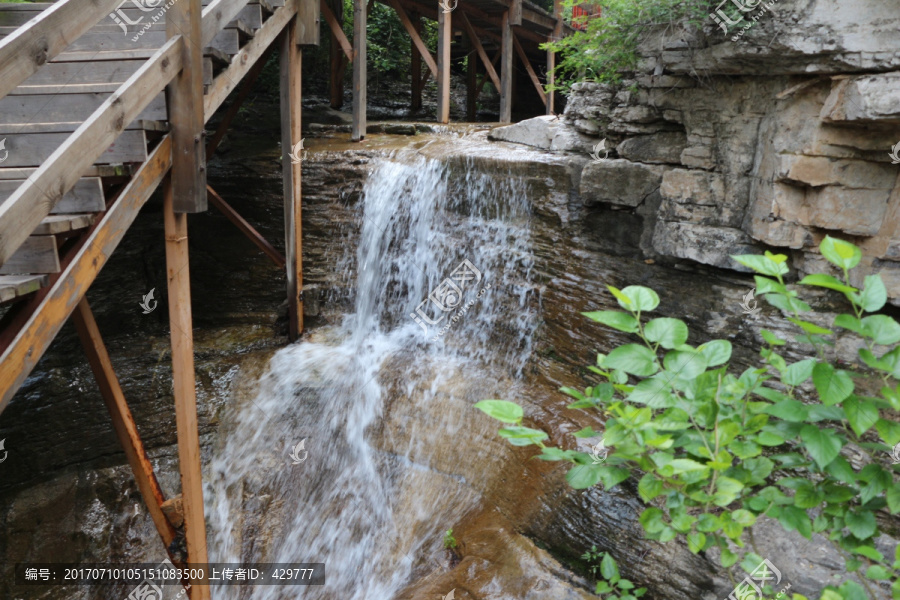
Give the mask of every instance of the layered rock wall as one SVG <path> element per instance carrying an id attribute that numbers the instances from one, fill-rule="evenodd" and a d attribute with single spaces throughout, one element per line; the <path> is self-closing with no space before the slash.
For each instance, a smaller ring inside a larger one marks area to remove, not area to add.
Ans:
<path id="1" fill-rule="evenodd" d="M 644 34 L 639 71 L 616 86 L 585 82 L 574 85 L 562 118 L 546 117 L 491 132 L 493 138 L 588 156 L 602 138 L 605 143 L 583 170 L 579 195 L 587 205 L 596 203 L 648 211 L 645 252 L 743 271 L 728 255 L 774 249 L 791 254 L 800 275 L 829 268 L 816 249 L 826 233 L 860 244 L 866 257 L 854 274 L 860 284 L 865 275 L 879 271 L 885 281 L 893 304 L 900 306 L 900 159 L 891 159 L 892 148 L 900 142 L 900 9 L 878 0 L 859 0 L 854 2 L 785 0 L 763 4 L 749 0 L 743 6 L 758 6 L 726 35 L 710 18 L 703 30 L 667 28 Z"/>

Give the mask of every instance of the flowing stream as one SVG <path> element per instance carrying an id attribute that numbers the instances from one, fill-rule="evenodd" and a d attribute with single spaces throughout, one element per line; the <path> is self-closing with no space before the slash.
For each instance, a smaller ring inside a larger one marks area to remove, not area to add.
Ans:
<path id="1" fill-rule="evenodd" d="M 326 562 L 327 584 L 294 592 L 277 586 L 229 587 L 216 591 L 217 598 L 275 599 L 302 594 L 307 599 L 388 600 L 411 581 L 436 569 L 444 531 L 479 503 L 479 494 L 459 476 L 441 472 L 434 465 L 454 460 L 453 445 L 466 443 L 463 411 L 485 396 L 483 382 L 505 381 L 506 389 L 514 389 L 530 354 L 537 318 L 529 304 L 532 257 L 529 250 L 530 210 L 524 182 L 515 176 L 482 175 L 465 164 L 448 164 L 407 149 L 373 161 L 359 208 L 359 248 L 347 248 L 340 265 L 355 291 L 355 308 L 340 325 L 315 330 L 309 339 L 283 349 L 274 356 L 253 400 L 236 406 L 224 420 L 222 440 L 213 457 L 207 493 L 211 560 L 223 562 Z"/>

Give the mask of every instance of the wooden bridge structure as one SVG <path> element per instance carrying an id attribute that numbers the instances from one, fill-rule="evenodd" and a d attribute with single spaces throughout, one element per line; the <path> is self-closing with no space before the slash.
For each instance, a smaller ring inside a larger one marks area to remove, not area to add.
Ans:
<path id="1" fill-rule="evenodd" d="M 332 0 L 62 0 L 52 3 L 0 4 L 0 413 L 4 410 L 68 319 L 72 319 L 151 518 L 174 564 L 185 563 L 174 548 L 185 539 L 188 565 L 207 563 L 196 402 L 188 246 L 188 214 L 206 211 L 209 203 L 220 211 L 286 272 L 290 339 L 297 339 L 303 328 L 301 233 L 301 163 L 290 156 L 301 141 L 301 48 L 319 44 L 320 18 L 324 17 L 333 37 L 332 90 L 339 89 L 339 73 L 349 60 L 353 66 L 353 139 L 365 137 L 365 23 L 372 0 L 356 0 L 353 43 L 341 32 Z M 164 498 L 85 294 L 152 194 L 162 187 L 174 399 L 182 490 L 179 498 Z M 434 75 L 439 85 L 437 121 L 448 122 L 451 45 L 478 57 L 484 69 L 478 85 L 476 61 L 469 60 L 470 102 L 488 79 L 501 91 L 501 120 L 510 121 L 513 96 L 513 54 L 517 54 L 551 113 L 553 96 L 545 93 L 530 61 L 542 57 L 550 68 L 554 58 L 540 50 L 537 44 L 563 31 L 562 21 L 521 0 L 460 0 L 454 13 L 434 0 L 384 0 L 396 10 L 413 41 L 413 103 L 421 105 L 423 80 Z M 214 153 L 272 51 L 279 53 L 285 238 L 283 255 L 261 236 L 206 181 L 206 159 Z M 420 37 L 422 16 L 439 22 L 438 56 L 432 56 Z M 235 92 L 213 135 L 207 136 L 204 126 Z M 209 599 L 209 588 L 200 581 L 188 581 L 193 599 Z M 468 35 L 466 44 L 452 44 L 454 35 Z"/>

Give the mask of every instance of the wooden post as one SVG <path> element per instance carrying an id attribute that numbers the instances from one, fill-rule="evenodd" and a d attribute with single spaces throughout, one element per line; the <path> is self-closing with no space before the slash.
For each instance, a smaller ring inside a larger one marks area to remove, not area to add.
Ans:
<path id="1" fill-rule="evenodd" d="M 511 123 L 512 93 L 513 44 L 512 30 L 510 23 L 510 14 L 508 10 L 503 13 L 501 28 L 502 33 L 501 50 L 501 77 L 500 102 L 500 123 Z"/>
<path id="2" fill-rule="evenodd" d="M 173 381 L 178 447 L 184 511 L 184 525 L 189 565 L 209 563 L 206 540 L 196 399 L 193 347 L 188 244 L 187 215 L 175 211 L 174 177 L 168 176 L 163 183 L 165 238 Z M 193 600 L 209 600 L 211 592 L 205 580 L 190 580 Z"/>
<path id="3" fill-rule="evenodd" d="M 509 7 L 509 25 L 522 26 L 522 21 L 523 11 L 522 0 L 511 0 Z"/>
<path id="4" fill-rule="evenodd" d="M 438 75 L 437 80 L 438 88 L 437 123 L 449 123 L 450 101 L 450 46 L 452 38 L 451 12 L 446 12 L 442 9 L 438 10 L 438 47 L 437 51 Z"/>
<path id="5" fill-rule="evenodd" d="M 547 71 L 546 80 L 548 89 L 546 103 L 546 114 L 549 115 L 555 114 L 555 97 L 556 93 L 552 89 L 555 84 L 556 53 L 551 50 L 547 50 Z M 563 23 L 561 16 L 562 6 L 562 0 L 555 0 L 554 5 L 554 16 L 556 20 L 556 24 L 551 35 L 551 41 L 559 40 L 561 35 Z"/>
<path id="6" fill-rule="evenodd" d="M 354 0 L 353 62 L 353 106 L 352 111 L 353 115 L 351 141 L 360 141 L 364 139 L 366 134 L 366 88 L 367 84 L 366 53 L 366 33 L 367 13 L 365 0 Z"/>
<path id="7" fill-rule="evenodd" d="M 281 37 L 280 88 L 285 236 L 285 249 L 289 327 L 289 337 L 292 341 L 298 338 L 303 329 L 302 271 L 301 234 L 301 181 L 302 165 L 290 157 L 292 152 L 296 156 L 302 153 L 301 149 L 292 150 L 301 140 L 301 52 L 296 43 L 297 21 L 293 20 Z M 354 68 L 358 61 L 354 61 Z"/>
<path id="8" fill-rule="evenodd" d="M 204 120 L 204 99 L 202 69 L 203 50 L 201 24 L 202 0 L 179 0 L 171 5 L 165 16 L 167 39 L 179 35 L 183 36 L 182 53 L 182 70 L 167 88 L 168 115 L 173 143 L 172 185 L 174 192 L 174 209 L 180 213 L 191 213 L 204 212 L 207 208 L 206 187 L 206 166 L 203 134 Z"/>
<path id="9" fill-rule="evenodd" d="M 422 107 L 422 94 L 423 84 L 421 75 L 422 65 L 422 55 L 414 41 L 411 41 L 411 111 L 419 111 Z M 419 37 L 421 37 L 422 27 L 422 21 L 420 16 L 416 14 L 411 14 L 410 17 L 415 31 Z"/>
<path id="10" fill-rule="evenodd" d="M 475 122 L 477 114 L 477 74 L 478 56 L 474 50 L 467 55 L 467 80 L 466 84 L 467 100 L 466 118 L 468 122 Z M 471 41 L 469 46 L 472 47 Z"/>
<path id="11" fill-rule="evenodd" d="M 330 43 L 329 47 L 330 65 L 330 76 L 329 80 L 330 96 L 330 107 L 338 111 L 343 105 L 343 79 L 347 62 L 344 55 L 349 50 L 343 45 L 346 35 L 342 41 L 335 32 L 335 25 L 340 28 L 339 24 L 343 22 L 343 2 L 339 0 L 333 0 L 331 6 L 322 0 L 321 12 L 326 19 L 330 27 Z"/>
<path id="12" fill-rule="evenodd" d="M 319 0 L 300 0 L 298 6 L 298 11 L 296 19 L 297 27 L 296 39 L 298 45 L 313 46 L 318 46 L 320 41 L 320 4 Z"/>
<path id="13" fill-rule="evenodd" d="M 164 497 L 126 401 L 98 327 L 86 298 L 82 298 L 72 314 L 73 321 L 104 401 L 110 414 L 115 432 L 124 451 L 147 509 L 156 527 L 164 545 L 167 549 L 175 537 L 175 530 L 166 518 L 161 509 Z"/>

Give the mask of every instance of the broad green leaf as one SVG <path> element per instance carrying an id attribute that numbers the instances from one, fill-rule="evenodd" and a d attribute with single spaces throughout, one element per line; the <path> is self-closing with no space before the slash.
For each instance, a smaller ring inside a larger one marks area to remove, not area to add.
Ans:
<path id="1" fill-rule="evenodd" d="M 852 396 L 843 401 L 842 407 L 848 422 L 856 435 L 861 436 L 875 424 L 879 417 L 879 412 L 877 407 L 871 402 L 860 398 L 856 396 Z"/>
<path id="2" fill-rule="evenodd" d="M 796 362 L 787 367 L 782 378 L 783 383 L 795 387 L 802 384 L 812 376 L 813 370 L 816 363 L 816 359 L 807 359 Z"/>
<path id="3" fill-rule="evenodd" d="M 813 381 L 823 403 L 828 406 L 836 404 L 848 397 L 853 391 L 854 385 L 850 375 L 845 371 L 835 369 L 831 364 L 819 362 L 813 367 Z"/>
<path id="4" fill-rule="evenodd" d="M 856 473 L 844 457 L 838 456 L 825 469 L 827 473 L 836 479 L 850 485 L 855 485 L 857 480 Z"/>
<path id="5" fill-rule="evenodd" d="M 823 420 L 842 421 L 845 415 L 839 406 L 826 406 L 819 404 L 814 404 L 809 406 L 808 407 L 808 419 L 813 422 L 817 422 Z"/>
<path id="6" fill-rule="evenodd" d="M 668 318 L 657 318 L 648 322 L 644 329 L 645 336 L 650 342 L 657 343 L 665 349 L 672 349 L 685 343 L 688 337 L 688 329 L 686 324 L 682 321 L 678 319 Z"/>
<path id="7" fill-rule="evenodd" d="M 663 491 L 663 481 L 655 477 L 655 476 L 647 472 L 641 479 L 638 485 L 638 492 L 644 502 L 648 502 L 660 495 Z"/>
<path id="8" fill-rule="evenodd" d="M 753 442 L 744 440 L 740 440 L 728 444 L 728 448 L 734 455 L 743 460 L 757 456 L 761 453 L 762 449 L 759 445 Z"/>
<path id="9" fill-rule="evenodd" d="M 509 428 L 500 429 L 498 433 L 501 437 L 507 438 L 510 443 L 516 446 L 525 446 L 535 444 L 549 437 L 544 431 L 525 427 L 513 427 Z"/>
<path id="10" fill-rule="evenodd" d="M 572 434 L 576 438 L 589 438 L 594 437 L 600 434 L 600 432 L 595 431 L 590 425 Z"/>
<path id="11" fill-rule="evenodd" d="M 886 494 L 886 499 L 889 511 L 891 514 L 895 514 L 900 511 L 900 485 L 894 484 L 892 483 L 888 488 Z"/>
<path id="12" fill-rule="evenodd" d="M 787 274 L 789 270 L 787 266 L 784 262 L 777 262 L 766 256 L 760 255 L 732 255 L 731 258 L 756 272 L 764 275 L 775 276 Z"/>
<path id="13" fill-rule="evenodd" d="M 604 361 L 604 368 L 620 370 L 641 377 L 646 377 L 654 374 L 658 369 L 653 352 L 648 347 L 635 344 L 626 344 L 615 349 L 608 355 Z"/>
<path id="14" fill-rule="evenodd" d="M 824 468 L 833 460 L 838 456 L 843 445 L 842 441 L 835 432 L 829 429 L 822 429 L 813 425 L 807 425 L 802 428 L 800 435 L 806 450 L 819 466 L 820 468 Z"/>
<path id="15" fill-rule="evenodd" d="M 718 516 L 706 513 L 699 515 L 696 529 L 700 531 L 709 532 L 714 532 L 721 528 L 721 522 Z"/>
<path id="16" fill-rule="evenodd" d="M 652 408 L 667 408 L 675 406 L 676 401 L 670 390 L 670 385 L 666 379 L 658 374 L 652 377 L 640 381 L 633 389 L 628 397 L 628 401 L 640 404 L 645 404 Z"/>
<path id="17" fill-rule="evenodd" d="M 727 548 L 722 548 L 721 552 L 720 561 L 723 567 L 728 568 L 734 565 L 737 561 L 739 557 L 736 553 Z"/>
<path id="18" fill-rule="evenodd" d="M 844 518 L 845 524 L 852 535 L 861 540 L 869 538 L 876 532 L 877 526 L 874 514 L 870 511 L 862 510 L 856 511 L 847 511 Z"/>
<path id="19" fill-rule="evenodd" d="M 666 353 L 663 364 L 667 372 L 672 373 L 676 378 L 689 380 L 695 378 L 705 371 L 707 366 L 706 358 L 700 352 L 694 351 L 684 351 L 674 350 Z"/>
<path id="20" fill-rule="evenodd" d="M 667 526 L 663 520 L 663 513 L 660 509 L 653 507 L 649 507 L 642 512 L 639 518 L 639 521 L 647 533 L 659 533 Z"/>
<path id="21" fill-rule="evenodd" d="M 690 551 L 695 554 L 699 553 L 704 547 L 706 543 L 706 537 L 704 533 L 698 532 L 692 532 L 687 535 L 687 540 Z"/>
<path id="22" fill-rule="evenodd" d="M 861 322 L 865 334 L 872 338 L 876 344 L 885 345 L 891 345 L 900 341 L 900 325 L 891 317 L 884 315 L 872 315 L 862 319 Z"/>
<path id="23" fill-rule="evenodd" d="M 846 241 L 826 236 L 820 244 L 820 251 L 825 258 L 833 264 L 844 270 L 848 270 L 854 268 L 859 262 L 861 258 L 861 252 L 858 247 Z"/>
<path id="24" fill-rule="evenodd" d="M 859 305 L 867 312 L 874 312 L 882 309 L 886 303 L 887 299 L 887 293 L 886 288 L 880 275 L 875 274 L 866 276 L 864 282 L 864 288 L 859 295 Z"/>
<path id="25" fill-rule="evenodd" d="M 834 321 L 834 325 L 840 327 L 844 328 L 864 336 L 865 332 L 861 320 L 851 315 L 844 313 L 837 315 Z"/>
<path id="26" fill-rule="evenodd" d="M 631 309 L 643 312 L 652 311 L 659 305 L 659 298 L 655 291 L 649 288 L 642 286 L 628 286 L 620 292 L 631 301 Z"/>
<path id="27" fill-rule="evenodd" d="M 616 287 L 609 285 L 607 287 L 617 300 L 620 306 L 628 310 L 632 311 L 636 311 L 636 307 L 634 307 L 632 300 Z"/>
<path id="28" fill-rule="evenodd" d="M 579 465 L 574 466 L 567 472 L 566 479 L 570 486 L 574 489 L 584 489 L 589 488 L 597 484 L 601 480 L 600 465 Z"/>
<path id="29" fill-rule="evenodd" d="M 782 506 L 779 514 L 778 519 L 786 531 L 796 531 L 808 539 L 811 537 L 812 529 L 811 521 L 805 510 L 792 506 Z"/>
<path id="30" fill-rule="evenodd" d="M 825 274 L 814 274 L 805 276 L 799 283 L 802 285 L 809 285 L 831 289 L 844 293 L 852 293 L 858 291 L 855 287 L 848 286 L 833 276 Z"/>
<path id="31" fill-rule="evenodd" d="M 878 419 L 875 424 L 875 427 L 883 441 L 889 446 L 893 446 L 900 442 L 900 423 L 883 419 Z"/>
<path id="32" fill-rule="evenodd" d="M 779 402 L 774 405 L 767 408 L 764 412 L 790 422 L 803 422 L 807 420 L 808 416 L 808 409 L 802 402 L 789 398 Z"/>
<path id="33" fill-rule="evenodd" d="M 741 482 L 729 477 L 721 476 L 716 483 L 716 491 L 713 496 L 712 502 L 716 505 L 722 507 L 729 506 L 739 495 L 744 486 Z"/>
<path id="34" fill-rule="evenodd" d="M 794 504 L 799 508 L 807 509 L 819 506 L 824 501 L 824 492 L 820 490 L 817 486 L 810 482 L 804 480 L 802 485 L 797 488 L 794 497 Z"/>
<path id="35" fill-rule="evenodd" d="M 889 570 L 884 567 L 880 565 L 872 565 L 866 571 L 865 575 L 868 579 L 879 580 L 886 580 L 891 578 L 891 574 Z"/>
<path id="36" fill-rule="evenodd" d="M 553 447 L 546 447 L 542 449 L 542 454 L 538 455 L 536 458 L 547 461 L 560 461 L 564 460 L 569 461 L 574 461 L 576 458 L 577 452 L 570 450 L 565 450 Z"/>
<path id="37" fill-rule="evenodd" d="M 731 357 L 732 351 L 732 346 L 730 342 L 726 340 L 712 340 L 701 345 L 697 349 L 705 358 L 709 367 L 721 365 L 727 363 Z"/>
<path id="38" fill-rule="evenodd" d="M 594 321 L 627 333 L 634 333 L 638 331 L 638 321 L 630 314 L 619 311 L 599 311 L 595 312 L 586 312 L 581 314 Z"/>
<path id="39" fill-rule="evenodd" d="M 772 346 L 778 346 L 785 345 L 786 341 L 779 338 L 771 332 L 765 329 L 761 329 L 760 333 L 765 341 Z"/>
<path id="40" fill-rule="evenodd" d="M 609 553 L 605 553 L 604 557 L 601 562 L 601 574 L 603 578 L 611 583 L 615 583 L 621 577 L 615 561 Z"/>
<path id="41" fill-rule="evenodd" d="M 502 422 L 514 424 L 520 422 L 524 415 L 522 407 L 512 402 L 500 400 L 482 400 L 473 406 L 489 416 Z"/>
<path id="42" fill-rule="evenodd" d="M 871 559 L 877 562 L 880 562 L 884 560 L 884 555 L 873 547 L 867 545 L 865 546 L 860 546 L 854 549 L 853 552 L 861 555 Z"/>
<path id="43" fill-rule="evenodd" d="M 860 584 L 855 581 L 844 581 L 839 588 L 839 591 L 843 600 L 869 600 L 869 596 L 864 588 Z"/>
<path id="44" fill-rule="evenodd" d="M 801 328 L 807 333 L 821 335 L 830 335 L 834 332 L 810 322 L 792 317 L 788 317 L 788 320 Z"/>
<path id="45" fill-rule="evenodd" d="M 775 433 L 768 431 L 761 431 L 753 440 L 760 445 L 773 447 L 781 445 L 785 443 L 785 439 L 781 436 Z"/>

